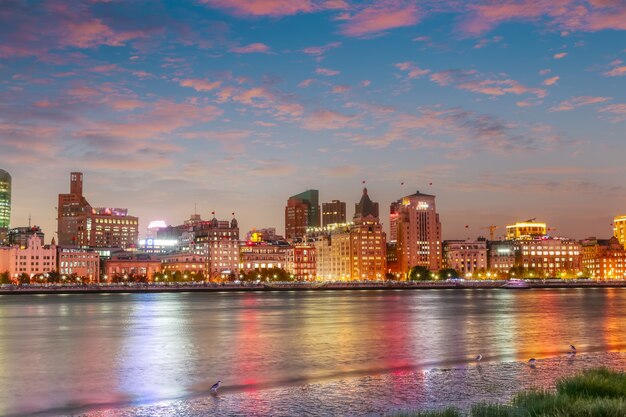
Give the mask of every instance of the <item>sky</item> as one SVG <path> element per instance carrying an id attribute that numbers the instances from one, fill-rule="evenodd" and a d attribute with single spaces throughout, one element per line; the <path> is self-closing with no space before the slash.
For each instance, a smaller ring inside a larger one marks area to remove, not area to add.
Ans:
<path id="1" fill-rule="evenodd" d="M 626 2 L 622 0 L 441 0 L 436 2 L 393 0 L 366 1 L 334 0 L 149 0 L 33 1 L 5 0 L 0 3 L 0 166 L 13 176 L 12 226 L 40 224 L 50 240 L 56 228 L 57 194 L 69 192 L 69 172 L 84 172 L 84 194 L 93 206 L 125 207 L 140 218 L 142 230 L 152 219 L 178 225 L 196 210 L 205 218 L 229 219 L 234 211 L 243 234 L 252 228 L 273 227 L 284 232 L 284 207 L 288 197 L 308 189 L 319 189 L 321 201 L 345 200 L 351 217 L 365 181 L 372 199 L 381 205 L 381 221 L 388 227 L 388 203 L 418 190 L 436 196 L 445 240 L 489 235 L 483 227 L 497 224 L 500 236 L 506 224 L 531 218 L 547 222 L 554 234 L 575 238 L 611 236 L 613 216 L 626 213 Z"/>

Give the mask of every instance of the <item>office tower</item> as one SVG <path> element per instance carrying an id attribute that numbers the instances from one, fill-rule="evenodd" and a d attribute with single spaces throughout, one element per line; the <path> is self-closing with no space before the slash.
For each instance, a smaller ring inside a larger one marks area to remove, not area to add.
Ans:
<path id="1" fill-rule="evenodd" d="M 346 203 L 338 200 L 332 200 L 331 202 L 323 203 L 322 206 L 322 225 L 326 226 L 330 224 L 341 223 L 346 223 Z"/>
<path id="2" fill-rule="evenodd" d="M 319 190 L 308 190 L 299 194 L 290 197 L 285 208 L 285 238 L 288 240 L 298 240 L 305 236 L 307 227 L 320 227 L 320 221 Z"/>

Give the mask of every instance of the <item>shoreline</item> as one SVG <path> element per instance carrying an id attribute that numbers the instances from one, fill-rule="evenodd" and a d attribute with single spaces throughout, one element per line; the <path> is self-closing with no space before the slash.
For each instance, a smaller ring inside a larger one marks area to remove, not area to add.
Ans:
<path id="1" fill-rule="evenodd" d="M 105 294 L 128 293 L 180 293 L 191 292 L 204 293 L 227 292 L 279 292 L 302 291 L 341 291 L 352 290 L 360 291 L 383 290 L 410 290 L 453 289 L 457 290 L 478 289 L 522 290 L 553 288 L 557 289 L 572 288 L 626 288 L 626 281 L 616 281 L 566 282 L 528 282 L 528 287 L 505 287 L 506 281 L 499 282 L 469 281 L 461 283 L 451 282 L 374 283 L 368 284 L 333 283 L 323 284 L 318 283 L 292 284 L 262 284 L 238 285 L 228 284 L 224 285 L 210 284 L 164 285 L 136 285 L 98 286 L 94 285 L 78 286 L 48 286 L 1 288 L 0 295 L 35 295 L 58 294 Z"/>

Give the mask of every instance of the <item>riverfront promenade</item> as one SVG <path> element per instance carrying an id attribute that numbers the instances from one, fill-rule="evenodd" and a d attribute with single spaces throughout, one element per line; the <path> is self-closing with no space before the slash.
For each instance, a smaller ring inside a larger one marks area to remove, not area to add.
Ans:
<path id="1" fill-rule="evenodd" d="M 58 284 L 22 286 L 12 285 L 5 285 L 0 288 L 0 295 L 43 294 L 107 293 L 127 293 L 200 292 L 249 292 L 282 291 L 375 290 L 463 289 L 496 289 L 513 290 L 539 288 L 626 288 L 626 280 L 527 280 L 525 288 L 506 287 L 507 281 L 502 280 L 492 281 L 483 280 L 479 281 L 465 281 L 436 281 L 414 282 L 390 281 L 336 282 L 296 282 L 274 283 L 185 283 L 152 284 L 138 283 L 114 284 L 62 285 Z"/>

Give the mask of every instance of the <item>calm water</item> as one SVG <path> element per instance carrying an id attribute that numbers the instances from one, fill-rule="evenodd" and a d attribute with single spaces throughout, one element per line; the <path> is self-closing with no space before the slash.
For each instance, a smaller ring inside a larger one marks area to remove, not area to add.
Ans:
<path id="1" fill-rule="evenodd" d="M 521 387 L 550 384 L 556 377 L 599 364 L 623 368 L 626 345 L 626 289 L 495 290 L 357 291 L 260 293 L 0 296 L 0 415 L 64 415 L 75 414 L 135 416 L 164 415 L 381 415 L 394 410 L 429 407 L 452 401 L 460 406 L 480 398 L 502 400 Z M 209 395 L 209 387 L 220 378 L 224 384 L 218 396 Z M 571 342 L 580 352 L 573 360 L 565 356 Z M 540 359 L 537 369 L 530 369 L 525 362 L 530 356 Z M 479 366 L 471 361 L 480 352 L 485 357 Z"/>

